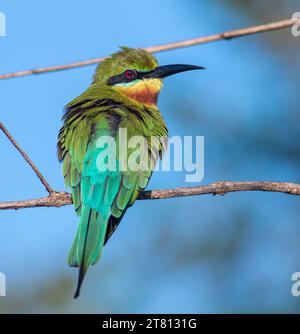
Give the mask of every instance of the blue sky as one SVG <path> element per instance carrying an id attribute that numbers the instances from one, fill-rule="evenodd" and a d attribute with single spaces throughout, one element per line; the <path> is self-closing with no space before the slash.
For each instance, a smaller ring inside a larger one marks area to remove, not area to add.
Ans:
<path id="1" fill-rule="evenodd" d="M 8 296 L 0 300 L 0 312 L 10 312 L 12 303 L 21 304 L 16 310 L 26 312 L 231 312 L 299 310 L 299 302 L 290 296 L 290 276 L 295 271 L 300 271 L 299 199 L 281 194 L 251 193 L 213 197 L 208 196 L 160 201 L 138 201 L 126 215 L 120 227 L 105 249 L 100 263 L 89 271 L 80 300 L 73 302 L 72 294 L 77 276 L 75 271 L 67 267 L 67 254 L 76 229 L 76 218 L 71 206 L 60 208 L 45 208 L 0 212 L 0 271 L 7 273 Z M 160 64 L 187 63 L 206 66 L 207 70 L 200 73 L 187 73 L 167 79 L 158 103 L 172 135 L 205 135 L 205 183 L 226 179 L 238 180 L 267 179 L 298 182 L 299 176 L 299 159 L 292 159 L 278 150 L 279 144 L 293 146 L 300 140 L 297 125 L 299 110 L 299 59 L 287 57 L 299 49 L 299 41 L 287 30 L 270 34 L 280 34 L 283 48 L 274 47 L 268 34 L 255 35 L 232 41 L 215 43 L 157 54 Z M 0 11 L 6 14 L 8 35 L 0 40 L 0 73 L 67 63 L 107 55 L 117 50 L 119 45 L 143 47 L 205 35 L 258 23 L 246 13 L 223 2 L 195 1 L 151 1 L 151 6 L 146 2 L 134 1 L 54 1 L 41 3 L 31 0 L 24 2 L 1 2 Z M 64 190 L 60 166 L 56 157 L 56 142 L 64 105 L 85 90 L 90 83 L 95 67 L 91 66 L 73 70 L 0 81 L 0 118 L 56 190 Z M 4 137 L 0 135 L 1 166 L 0 201 L 40 197 L 45 195 L 45 191 L 32 171 Z M 183 173 L 161 173 L 154 175 L 148 188 L 186 186 Z M 47 294 L 50 284 L 62 300 L 59 305 L 52 303 Z M 290 17 L 295 10 L 288 5 L 280 18 L 274 13 L 274 20 Z M 55 288 L 57 282 L 67 282 L 67 289 Z"/>

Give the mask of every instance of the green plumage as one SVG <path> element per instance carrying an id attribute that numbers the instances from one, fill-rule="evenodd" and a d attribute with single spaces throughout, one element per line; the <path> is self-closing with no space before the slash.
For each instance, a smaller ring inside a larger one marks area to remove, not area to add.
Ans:
<path id="1" fill-rule="evenodd" d="M 89 266 L 95 264 L 100 258 L 103 246 L 118 225 L 125 212 L 135 201 L 139 192 L 147 186 L 152 173 L 152 168 L 147 171 L 120 171 L 121 158 L 117 153 L 116 160 L 116 170 L 100 172 L 97 163 L 97 158 L 103 149 L 97 146 L 97 141 L 104 136 L 112 136 L 116 141 L 118 153 L 118 128 L 126 128 L 128 140 L 134 136 L 139 135 L 145 137 L 145 145 L 149 146 L 147 151 L 154 167 L 157 159 L 161 155 L 165 144 L 161 143 L 157 151 L 150 146 L 151 136 L 167 137 L 167 129 L 163 119 L 156 105 L 146 105 L 133 99 L 120 92 L 117 87 L 108 85 L 107 81 L 110 77 L 118 75 L 128 69 L 143 71 L 151 71 L 158 66 L 156 59 L 145 50 L 125 48 L 105 60 L 98 68 L 94 77 L 94 81 L 84 93 L 67 105 L 63 120 L 64 124 L 60 131 L 58 141 L 58 156 L 61 163 L 66 186 L 70 187 L 75 211 L 80 218 L 78 229 L 70 252 L 68 261 L 70 266 L 79 267 L 79 277 L 78 286 L 75 297 L 79 295 L 81 283 Z M 126 158 L 133 152 L 129 149 Z"/>

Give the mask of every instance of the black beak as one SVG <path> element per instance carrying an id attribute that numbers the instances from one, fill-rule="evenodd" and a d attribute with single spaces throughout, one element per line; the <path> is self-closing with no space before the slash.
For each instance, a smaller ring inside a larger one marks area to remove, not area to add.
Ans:
<path id="1" fill-rule="evenodd" d="M 205 69 L 205 67 L 192 65 L 176 64 L 172 65 L 160 66 L 153 70 L 148 72 L 143 75 L 143 78 L 157 78 L 162 79 L 169 76 L 179 73 L 187 71 L 194 70 Z"/>

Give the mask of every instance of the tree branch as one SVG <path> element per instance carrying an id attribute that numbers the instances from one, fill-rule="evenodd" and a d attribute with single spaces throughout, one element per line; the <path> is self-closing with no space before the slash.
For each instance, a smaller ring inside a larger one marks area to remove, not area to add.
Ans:
<path id="1" fill-rule="evenodd" d="M 288 19 L 261 25 L 244 28 L 207 36 L 194 38 L 172 43 L 149 47 L 146 48 L 147 51 L 154 53 L 197 45 L 207 43 L 213 42 L 221 40 L 227 40 L 243 36 L 248 35 L 290 27 L 299 21 L 296 17 L 291 19 Z M 76 68 L 84 66 L 96 64 L 103 61 L 106 57 L 96 58 L 69 64 L 34 69 L 4 74 L 0 75 L 0 80 L 5 79 L 18 77 L 44 73 Z"/>
<path id="2" fill-rule="evenodd" d="M 3 123 L 1 121 L 0 124 L 0 130 L 2 130 L 2 131 L 10 141 L 23 157 L 29 165 L 34 171 L 37 176 L 45 187 L 47 191 L 50 195 L 54 193 L 54 191 L 51 187 L 38 169 L 32 161 L 22 149 L 14 139 L 7 129 L 5 127 Z"/>
<path id="3" fill-rule="evenodd" d="M 150 190 L 141 192 L 138 198 L 140 200 L 165 199 L 177 197 L 184 197 L 209 194 L 216 195 L 225 195 L 226 193 L 244 191 L 260 191 L 277 192 L 300 196 L 300 184 L 283 182 L 259 181 L 247 181 L 243 182 L 221 181 L 201 186 L 176 188 L 172 189 L 156 190 Z M 59 207 L 71 204 L 72 202 L 70 194 L 65 192 L 54 192 L 47 197 L 27 200 L 4 202 L 0 203 L 0 210 L 7 210 L 40 207 Z"/>

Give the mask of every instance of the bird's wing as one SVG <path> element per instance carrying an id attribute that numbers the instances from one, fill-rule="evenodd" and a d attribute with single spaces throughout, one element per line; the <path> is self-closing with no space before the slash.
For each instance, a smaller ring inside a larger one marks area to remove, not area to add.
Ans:
<path id="1" fill-rule="evenodd" d="M 87 117 L 86 117 L 75 108 L 76 113 L 73 109 L 69 109 L 64 116 L 65 122 L 59 133 L 57 146 L 58 148 L 58 157 L 61 162 L 62 160 L 62 170 L 65 181 L 65 185 L 71 189 L 72 199 L 75 210 L 78 216 L 81 214 L 82 205 L 81 200 L 81 175 L 83 168 L 83 163 L 91 133 L 91 123 Z"/>
<path id="2" fill-rule="evenodd" d="M 147 187 L 155 166 L 159 157 L 161 158 L 166 146 L 166 133 L 164 132 L 158 133 L 160 141 L 155 143 L 151 141 L 151 132 L 146 134 L 146 130 L 149 126 L 146 129 L 141 126 L 144 125 L 139 123 L 139 128 L 142 128 L 142 136 L 145 140 L 141 142 L 142 149 L 145 153 L 147 161 L 140 169 L 133 171 L 129 169 L 128 171 L 122 173 L 122 177 L 118 191 L 118 192 L 113 202 L 112 207 L 111 214 L 109 218 L 104 244 L 108 241 L 111 236 L 118 226 L 127 209 L 134 203 L 138 196 L 139 192 Z M 131 149 L 127 148 L 129 154 L 133 153 Z M 148 121 L 151 121 L 150 117 Z M 131 126 L 127 126 L 128 129 Z"/>
<path id="3" fill-rule="evenodd" d="M 135 173 L 130 174 L 132 175 L 123 175 L 120 184 L 118 191 L 112 205 L 112 210 L 111 214 L 109 218 L 104 245 L 108 241 L 111 236 L 118 226 L 126 211 L 130 206 L 132 206 L 138 196 L 140 190 L 144 189 L 147 185 L 152 174 L 144 175 L 139 174 Z"/>
<path id="4" fill-rule="evenodd" d="M 70 266 L 80 267 L 78 285 L 75 297 L 79 295 L 80 288 L 86 272 L 89 266 L 94 264 L 99 260 L 106 237 L 111 229 L 109 225 L 110 217 L 120 218 L 126 210 L 127 207 L 133 203 L 137 196 L 139 190 L 146 186 L 145 176 L 138 172 L 124 171 L 120 171 L 120 164 L 119 160 L 115 158 L 115 166 L 110 165 L 110 169 L 107 168 L 105 157 L 109 154 L 106 147 L 103 143 L 99 144 L 99 140 L 108 137 L 113 138 L 107 119 L 104 118 L 101 122 L 94 123 L 91 139 L 88 144 L 87 150 L 85 155 L 81 178 L 80 188 L 81 192 L 81 212 L 80 223 L 70 252 L 68 261 Z"/>

